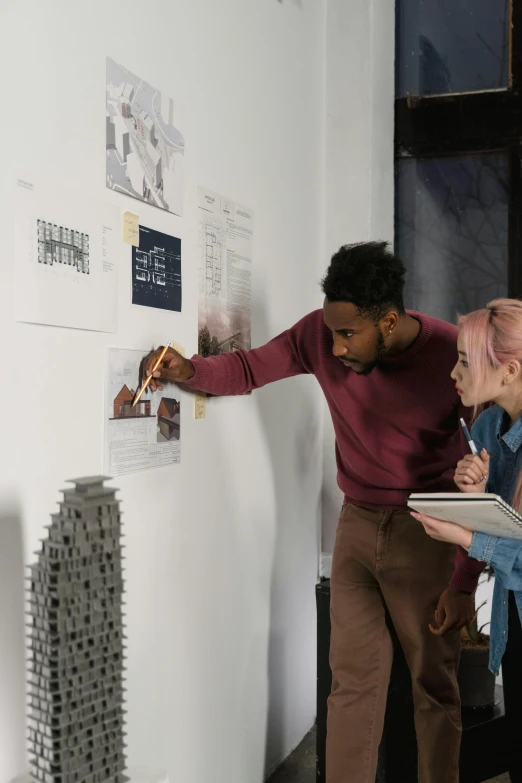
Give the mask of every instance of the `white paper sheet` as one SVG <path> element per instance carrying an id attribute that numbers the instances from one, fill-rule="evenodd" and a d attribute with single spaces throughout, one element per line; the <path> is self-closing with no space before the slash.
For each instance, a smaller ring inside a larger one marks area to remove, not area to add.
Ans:
<path id="1" fill-rule="evenodd" d="M 162 392 L 144 393 L 133 409 L 130 404 L 139 385 L 139 369 L 141 361 L 148 351 L 116 348 L 109 348 L 107 354 L 107 367 L 105 383 L 105 449 L 104 470 L 110 477 L 180 462 L 180 391 L 174 384 L 166 384 Z"/>
<path id="2" fill-rule="evenodd" d="M 119 210 L 108 204 L 54 187 L 28 176 L 19 176 L 15 178 L 14 207 L 15 307 L 15 319 L 19 321 L 114 333 L 117 328 L 117 264 L 121 234 Z"/>
<path id="3" fill-rule="evenodd" d="M 111 59 L 107 57 L 106 99 L 106 187 L 182 216 L 184 188 L 184 158 L 183 111 L 175 101 Z"/>
<path id="4" fill-rule="evenodd" d="M 198 191 L 198 209 L 199 225 L 198 240 L 200 256 L 199 301 L 198 333 L 200 354 L 206 356 L 243 349 L 249 350 L 251 345 L 251 282 L 253 227 L 253 215 L 251 210 L 213 192 L 200 187 Z"/>

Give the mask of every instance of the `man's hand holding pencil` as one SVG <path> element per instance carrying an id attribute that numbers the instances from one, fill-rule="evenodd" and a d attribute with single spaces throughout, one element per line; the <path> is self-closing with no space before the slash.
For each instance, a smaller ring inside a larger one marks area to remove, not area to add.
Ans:
<path id="1" fill-rule="evenodd" d="M 148 389 L 152 392 L 163 389 L 162 381 L 167 382 L 181 383 L 187 380 L 193 376 L 195 371 L 193 364 L 173 348 L 168 346 L 166 350 L 161 346 L 147 356 L 142 362 L 140 382 L 142 385 L 150 377 L 148 384 Z M 154 368 L 160 358 L 160 362 L 155 370 Z"/>

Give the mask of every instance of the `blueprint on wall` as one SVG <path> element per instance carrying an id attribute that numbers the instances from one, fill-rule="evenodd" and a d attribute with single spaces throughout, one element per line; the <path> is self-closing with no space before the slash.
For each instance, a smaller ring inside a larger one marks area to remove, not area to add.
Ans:
<path id="1" fill-rule="evenodd" d="M 139 230 L 139 247 L 133 246 L 132 251 L 132 303 L 145 306 L 173 311 L 181 312 L 182 296 L 181 261 L 181 243 L 180 239 L 140 225 Z"/>
<path id="2" fill-rule="evenodd" d="M 182 109 L 175 101 L 111 59 L 107 58 L 106 97 L 106 184 L 108 188 L 129 195 L 178 215 L 182 215 L 184 183 L 184 141 Z"/>

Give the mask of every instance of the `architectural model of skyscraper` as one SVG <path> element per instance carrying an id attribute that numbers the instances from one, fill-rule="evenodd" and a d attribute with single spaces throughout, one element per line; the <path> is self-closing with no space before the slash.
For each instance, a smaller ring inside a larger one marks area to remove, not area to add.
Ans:
<path id="1" fill-rule="evenodd" d="M 74 488 L 64 490 L 59 512 L 51 515 L 52 521 L 38 557 L 38 562 L 30 567 L 29 588 L 30 641 L 29 688 L 30 697 L 29 746 L 33 778 L 42 783 L 121 783 L 125 781 L 124 704 L 124 645 L 122 599 L 123 593 L 121 527 L 121 515 L 115 489 L 104 487 L 105 478 L 100 476 L 73 480 Z"/>

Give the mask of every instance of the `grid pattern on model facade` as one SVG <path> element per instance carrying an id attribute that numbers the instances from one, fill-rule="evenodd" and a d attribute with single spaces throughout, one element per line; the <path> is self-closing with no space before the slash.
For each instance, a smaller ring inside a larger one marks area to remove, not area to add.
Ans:
<path id="1" fill-rule="evenodd" d="M 105 488 L 103 476 L 73 480 L 74 488 L 63 491 L 64 497 L 58 513 L 53 514 L 35 564 L 30 567 L 28 592 L 29 642 L 29 701 L 28 737 L 33 779 L 39 783 L 121 783 L 125 782 L 124 679 L 123 579 L 122 572 L 121 515 L 115 489 Z"/>

